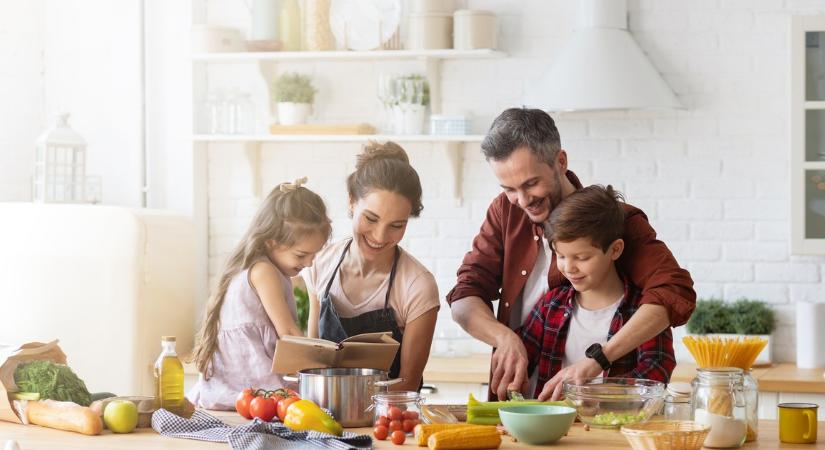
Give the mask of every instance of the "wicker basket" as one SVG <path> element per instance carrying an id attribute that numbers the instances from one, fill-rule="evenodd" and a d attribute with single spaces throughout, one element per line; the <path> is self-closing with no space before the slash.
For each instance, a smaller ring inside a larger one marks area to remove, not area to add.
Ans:
<path id="1" fill-rule="evenodd" d="M 691 421 L 652 421 L 650 422 L 633 424 L 623 426 L 621 430 L 634 450 L 700 450 L 711 427 Z"/>

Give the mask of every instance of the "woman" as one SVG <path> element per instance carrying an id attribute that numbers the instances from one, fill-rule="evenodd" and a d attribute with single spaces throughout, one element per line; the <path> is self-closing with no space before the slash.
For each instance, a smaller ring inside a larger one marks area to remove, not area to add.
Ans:
<path id="1" fill-rule="evenodd" d="M 390 378 L 403 378 L 403 382 L 393 385 L 393 390 L 418 390 L 422 382 L 422 374 L 428 358 L 439 307 L 438 289 L 432 274 L 419 262 L 397 244 L 403 239 L 409 217 L 418 217 L 422 209 L 420 180 L 403 149 L 395 143 L 388 142 L 384 144 L 369 143 L 358 158 L 356 169 L 347 179 L 350 214 L 353 220 L 352 236 L 322 250 L 306 273 L 307 286 L 310 299 L 309 335 L 336 342 L 361 333 L 388 331 L 402 344 L 390 370 Z"/>

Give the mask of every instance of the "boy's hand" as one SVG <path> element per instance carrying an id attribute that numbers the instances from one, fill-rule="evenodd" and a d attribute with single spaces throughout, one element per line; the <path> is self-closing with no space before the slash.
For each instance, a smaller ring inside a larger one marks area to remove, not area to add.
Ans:
<path id="1" fill-rule="evenodd" d="M 589 358 L 585 358 L 574 364 L 564 368 L 555 374 L 550 380 L 546 382 L 538 398 L 539 401 L 553 400 L 553 401 L 561 399 L 563 393 L 562 391 L 563 381 L 571 379 L 581 382 L 587 379 L 600 375 L 603 371 L 602 367 L 593 359 Z"/>
<path id="2" fill-rule="evenodd" d="M 492 373 L 490 388 L 502 400 L 507 399 L 508 390 L 514 390 L 521 391 L 528 381 L 527 372 L 527 355 L 526 350 L 519 336 L 508 329 L 509 333 L 502 333 L 498 338 L 495 352 L 492 357 L 491 367 Z"/>

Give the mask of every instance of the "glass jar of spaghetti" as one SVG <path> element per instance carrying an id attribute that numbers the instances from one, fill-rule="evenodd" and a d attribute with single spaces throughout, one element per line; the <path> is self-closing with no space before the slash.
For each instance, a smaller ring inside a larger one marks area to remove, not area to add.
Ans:
<path id="1" fill-rule="evenodd" d="M 697 375 L 692 384 L 691 408 L 694 421 L 710 426 L 711 429 L 704 443 L 705 448 L 738 448 L 745 442 L 747 431 L 747 420 L 743 374 L 742 369 L 729 367 L 699 368 Z"/>
<path id="2" fill-rule="evenodd" d="M 743 387 L 745 399 L 745 404 L 747 425 L 746 442 L 751 442 L 756 440 L 758 435 L 758 384 L 752 373 L 752 369 L 746 369 L 743 373 Z"/>

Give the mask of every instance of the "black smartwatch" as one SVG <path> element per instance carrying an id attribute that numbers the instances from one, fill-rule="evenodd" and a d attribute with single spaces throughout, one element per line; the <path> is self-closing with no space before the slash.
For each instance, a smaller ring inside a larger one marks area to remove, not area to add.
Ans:
<path id="1" fill-rule="evenodd" d="M 603 351 L 601 344 L 598 343 L 594 343 L 586 349 L 585 353 L 585 357 L 593 359 L 606 371 L 610 369 L 611 365 L 610 361 L 608 360 Z"/>

